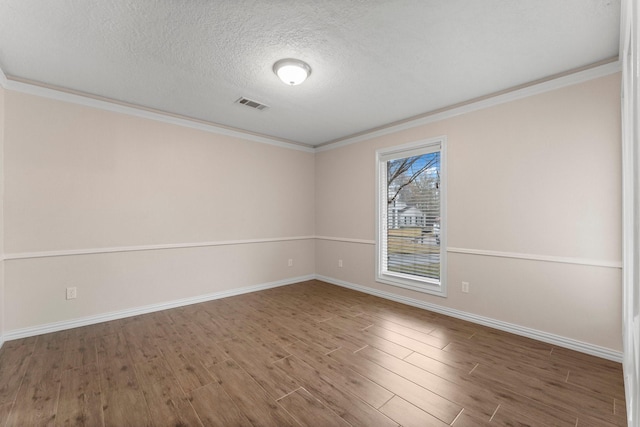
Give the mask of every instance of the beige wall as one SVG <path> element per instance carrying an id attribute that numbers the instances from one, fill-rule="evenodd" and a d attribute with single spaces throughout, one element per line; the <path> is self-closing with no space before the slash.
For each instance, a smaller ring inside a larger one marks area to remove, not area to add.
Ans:
<path id="1" fill-rule="evenodd" d="M 178 244 L 215 243 L 242 240 L 245 244 L 6 260 L 6 327 L 7 331 L 279 281 L 314 274 L 314 240 L 285 240 L 314 234 L 314 154 L 215 134 L 7 90 L 5 94 L 5 249 L 9 258 L 44 253 Z M 78 299 L 65 301 L 65 287 L 77 286 Z M 295 260 L 292 267 L 286 266 L 289 258 Z"/>
<path id="2" fill-rule="evenodd" d="M 15 92 L 8 90 L 6 122 L 6 252 L 14 253 L 121 246 L 287 237 L 313 234 L 314 224 L 313 197 L 313 154 L 223 136 Z"/>
<path id="3" fill-rule="evenodd" d="M 448 137 L 448 248 L 488 251 L 548 257 L 590 263 L 618 263 L 621 259 L 620 76 L 616 74 L 567 87 L 316 154 L 316 232 L 319 236 L 370 241 L 374 240 L 375 202 L 375 151 L 381 148 L 443 135 Z M 621 347 L 621 270 L 617 268 L 486 256 L 449 252 L 448 257 L 449 297 L 441 298 L 381 284 L 374 281 L 375 248 L 373 244 L 319 240 L 316 245 L 316 272 L 320 275 L 553 334 L 619 351 Z M 470 294 L 460 293 L 461 281 L 470 281 Z M 337 259 L 343 259 L 344 268 L 337 268 Z"/>
<path id="4" fill-rule="evenodd" d="M 0 118 L 4 131 L 4 247 L 8 258 L 4 263 L 4 326 L 5 334 L 24 329 L 249 287 L 318 275 L 513 324 L 620 351 L 620 268 L 589 265 L 620 262 L 620 146 L 619 75 L 613 75 L 339 148 L 313 153 L 283 148 L 7 90 L 0 90 Z M 449 252 L 449 296 L 441 298 L 381 284 L 374 281 L 375 149 L 443 135 L 448 137 L 448 248 L 532 255 L 586 264 L 507 258 Z M 187 245 L 205 242 L 211 246 L 131 251 L 125 250 L 156 245 Z M 64 288 L 78 286 L 78 299 L 65 301 Z M 459 292 L 463 280 L 471 283 L 469 295 Z M 123 251 L 60 256 L 64 252 Z M 342 241 L 303 238 L 315 235 L 350 240 Z M 216 245 L 235 240 L 244 244 Z"/>

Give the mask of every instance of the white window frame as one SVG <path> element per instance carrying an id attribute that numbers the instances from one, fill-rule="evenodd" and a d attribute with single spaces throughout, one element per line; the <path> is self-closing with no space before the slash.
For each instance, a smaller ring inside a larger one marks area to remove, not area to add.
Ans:
<path id="1" fill-rule="evenodd" d="M 446 223 L 447 173 L 446 135 L 392 147 L 376 150 L 376 281 L 387 284 L 443 297 L 447 297 L 447 282 L 446 278 L 447 266 L 447 228 Z M 440 280 L 389 271 L 386 269 L 387 219 L 388 212 L 387 201 L 388 194 L 387 183 L 387 161 L 429 153 L 440 151 Z"/>

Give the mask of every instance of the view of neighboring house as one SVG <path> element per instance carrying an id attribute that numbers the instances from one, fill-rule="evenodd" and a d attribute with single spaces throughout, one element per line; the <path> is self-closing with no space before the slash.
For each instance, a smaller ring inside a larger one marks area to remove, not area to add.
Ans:
<path id="1" fill-rule="evenodd" d="M 392 207 L 389 208 L 389 228 L 412 227 L 427 227 L 427 216 L 421 210 L 414 206 L 410 206 L 401 201 L 395 200 Z"/>

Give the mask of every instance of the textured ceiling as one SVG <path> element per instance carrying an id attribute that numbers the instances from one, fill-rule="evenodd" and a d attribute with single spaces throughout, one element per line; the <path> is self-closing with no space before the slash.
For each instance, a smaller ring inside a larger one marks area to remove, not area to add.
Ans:
<path id="1" fill-rule="evenodd" d="M 0 67 L 10 79 L 23 79 L 112 99 L 279 138 L 312 145 L 320 144 L 618 56 L 620 0 L 260 0 L 0 0 Z M 304 84 L 292 87 L 282 84 L 272 72 L 273 63 L 284 57 L 296 57 L 309 63 L 314 72 Z M 269 109 L 258 111 L 234 103 L 241 95 L 268 105 Z"/>

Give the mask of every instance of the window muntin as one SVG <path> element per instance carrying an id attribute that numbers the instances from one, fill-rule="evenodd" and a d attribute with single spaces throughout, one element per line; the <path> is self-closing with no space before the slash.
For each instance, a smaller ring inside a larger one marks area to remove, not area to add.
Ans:
<path id="1" fill-rule="evenodd" d="M 446 295 L 445 280 L 446 266 L 445 223 L 445 138 L 439 138 L 384 150 L 377 151 L 378 196 L 377 201 L 377 270 L 376 279 L 381 282 L 439 295 Z"/>

